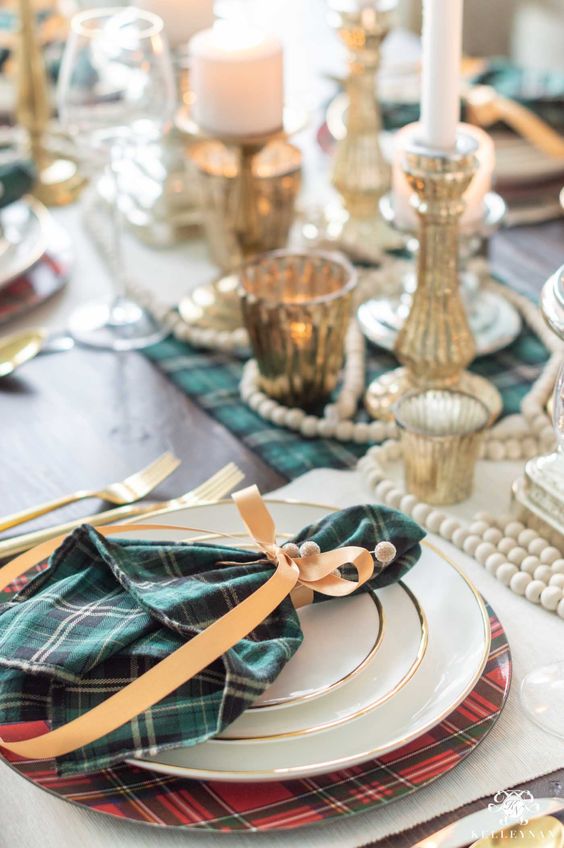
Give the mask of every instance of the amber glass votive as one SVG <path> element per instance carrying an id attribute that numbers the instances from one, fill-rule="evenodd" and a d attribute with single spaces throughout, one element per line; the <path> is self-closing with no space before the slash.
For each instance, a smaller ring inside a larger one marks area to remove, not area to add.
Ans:
<path id="1" fill-rule="evenodd" d="M 263 145 L 228 146 L 222 142 L 211 140 L 196 145 L 191 149 L 190 156 L 198 171 L 203 221 L 211 256 L 218 265 L 227 271 L 235 268 L 248 256 L 285 246 L 294 217 L 296 200 L 301 184 L 301 151 L 285 140 L 276 140 Z"/>
<path id="2" fill-rule="evenodd" d="M 408 393 L 395 405 L 394 412 L 396 422 L 399 428 L 403 451 L 406 489 L 424 502 L 435 505 L 456 503 L 467 499 L 472 492 L 475 466 L 484 432 L 489 420 L 489 410 L 478 398 L 455 390 L 430 390 Z"/>
<path id="3" fill-rule="evenodd" d="M 275 251 L 254 258 L 245 264 L 240 271 L 240 291 L 243 315 L 259 370 L 261 388 L 271 397 L 287 405 L 309 408 L 326 399 L 336 384 L 343 361 L 345 336 L 351 316 L 353 291 L 356 285 L 356 273 L 350 263 L 338 253 Z"/>

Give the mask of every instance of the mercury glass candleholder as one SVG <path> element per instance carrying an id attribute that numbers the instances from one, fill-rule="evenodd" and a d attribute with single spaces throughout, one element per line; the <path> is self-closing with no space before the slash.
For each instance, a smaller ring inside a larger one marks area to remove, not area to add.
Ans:
<path id="1" fill-rule="evenodd" d="M 518 310 L 501 295 L 488 289 L 483 283 L 488 274 L 487 247 L 489 240 L 502 223 L 506 209 L 503 199 L 494 192 L 488 192 L 484 198 L 483 214 L 481 219 L 461 225 L 459 235 L 459 274 L 462 298 L 476 345 L 476 356 L 490 354 L 510 344 L 520 332 L 522 323 Z M 419 246 L 415 227 L 409 228 L 398 224 L 392 195 L 388 192 L 380 201 L 381 212 L 385 220 L 401 236 L 405 248 L 411 255 L 411 261 L 398 260 L 398 267 L 403 269 L 396 289 L 366 301 L 358 309 L 358 319 L 365 336 L 375 344 L 387 350 L 393 350 L 398 333 L 409 314 L 413 293 L 417 284 L 416 259 Z"/>
<path id="2" fill-rule="evenodd" d="M 397 336 L 393 351 L 404 367 L 387 373 L 370 384 L 365 397 L 366 406 L 374 417 L 391 418 L 393 404 L 409 390 L 427 388 L 453 388 L 481 398 L 489 409 L 491 421 L 501 412 L 502 404 L 500 394 L 490 382 L 465 370 L 475 356 L 476 346 L 461 295 L 459 279 L 459 220 L 464 208 L 463 195 L 472 178 L 477 166 L 475 155 L 477 144 L 469 135 L 459 132 L 455 149 L 451 152 L 432 150 L 413 139 L 407 147 L 404 156 L 404 171 L 414 194 L 414 202 L 418 220 L 417 282 L 408 316 Z"/>
<path id="3" fill-rule="evenodd" d="M 347 105 L 344 118 L 344 132 L 337 142 L 332 164 L 331 182 L 339 194 L 343 205 L 327 208 L 320 220 L 309 220 L 303 227 L 304 238 L 309 242 L 332 243 L 353 256 L 377 258 L 391 242 L 395 246 L 398 240 L 380 215 L 378 202 L 390 185 L 390 170 L 380 145 L 381 121 L 380 108 L 376 92 L 376 76 L 381 61 L 381 45 L 390 30 L 397 0 L 374 0 L 360 5 L 342 0 L 329 0 L 329 20 L 347 50 L 348 69 L 344 85 Z"/>
<path id="4" fill-rule="evenodd" d="M 356 272 L 346 259 L 336 254 L 312 251 L 306 252 L 275 251 L 254 258 L 241 267 L 239 289 L 244 320 L 258 366 L 260 386 L 270 397 L 287 405 L 309 408 L 326 399 L 335 387 L 343 361 L 345 338 L 351 316 L 353 292 L 356 285 Z"/>
<path id="5" fill-rule="evenodd" d="M 399 430 L 403 451 L 406 489 L 424 502 L 435 505 L 453 504 L 467 499 L 472 492 L 475 466 L 484 432 L 489 418 L 489 410 L 481 401 L 474 397 L 458 391 L 430 389 L 406 394 L 395 406 L 394 413 Z"/>
<path id="6" fill-rule="evenodd" d="M 254 136 L 216 136 L 208 132 L 196 122 L 188 108 L 182 108 L 176 116 L 176 126 L 184 136 L 194 142 L 190 149 L 190 158 L 198 173 L 202 217 L 212 257 L 223 270 L 230 271 L 239 266 L 248 256 L 285 246 L 294 217 L 295 203 L 301 183 L 301 152 L 288 141 L 288 137 L 304 128 L 306 121 L 304 114 L 296 110 L 284 109 L 283 127 L 272 132 Z"/>
<path id="7" fill-rule="evenodd" d="M 211 255 L 215 262 L 226 271 L 238 266 L 246 257 L 285 246 L 294 218 L 295 204 L 301 182 L 301 153 L 296 147 L 284 140 L 278 139 L 265 144 L 252 144 L 226 145 L 217 141 L 203 142 L 191 150 L 191 157 L 196 167 L 199 178 L 203 222 Z"/>

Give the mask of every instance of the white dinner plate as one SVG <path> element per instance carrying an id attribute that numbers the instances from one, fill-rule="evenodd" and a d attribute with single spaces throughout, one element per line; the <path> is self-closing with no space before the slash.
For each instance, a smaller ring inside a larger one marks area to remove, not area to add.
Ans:
<path id="1" fill-rule="evenodd" d="M 457 707 L 472 689 L 482 672 L 489 652 L 490 634 L 487 612 L 477 591 L 444 555 L 428 543 L 424 543 L 422 558 L 403 580 L 420 603 L 428 620 L 428 647 L 416 672 L 393 696 L 356 718 L 319 732 L 264 740 L 214 739 L 196 746 L 176 748 L 132 761 L 139 767 L 189 778 L 243 782 L 300 778 L 352 766 L 401 747 L 433 727 Z M 149 519 L 141 519 L 142 523 L 163 523 L 182 526 L 177 535 L 171 531 L 143 531 L 143 538 L 161 539 L 187 538 L 192 534 L 184 528 L 190 527 L 195 535 L 202 531 L 241 532 L 241 520 L 232 502 L 221 503 L 179 510 Z M 331 508 L 293 502 L 269 501 L 269 507 L 280 532 L 293 533 L 326 515 Z M 336 693 L 331 693 L 298 708 L 301 710 L 319 705 Z M 357 681 L 350 681 L 338 690 L 343 693 Z M 263 710 L 256 715 L 274 715 L 275 711 Z M 288 706 L 283 713 L 297 710 L 298 706 Z"/>

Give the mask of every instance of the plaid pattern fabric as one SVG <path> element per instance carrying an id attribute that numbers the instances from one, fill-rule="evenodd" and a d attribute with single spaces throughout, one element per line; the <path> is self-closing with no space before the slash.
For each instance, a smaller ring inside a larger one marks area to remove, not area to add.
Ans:
<path id="1" fill-rule="evenodd" d="M 273 574 L 273 565 L 254 551 L 215 545 L 106 540 L 93 528 L 86 525 L 71 534 L 53 555 L 47 568 L 40 572 L 10 600 L 0 604 L 0 723 L 49 718 L 54 729 L 91 709 L 184 644 L 258 589 Z M 232 723 L 273 681 L 304 639 L 297 616 L 289 596 L 252 632 L 206 669 L 143 714 L 97 741 L 59 758 L 61 774 L 97 770 L 141 752 L 202 742 Z M 314 540 L 324 550 L 354 544 L 373 550 L 379 540 L 392 539 L 399 554 L 394 562 L 360 589 L 369 590 L 400 579 L 418 561 L 423 530 L 414 522 L 397 511 L 373 506 L 358 506 L 330 515 L 302 531 L 295 541 Z"/>
<path id="2" fill-rule="evenodd" d="M 329 821 L 380 808 L 412 793 L 456 767 L 484 738 L 494 725 L 504 705 L 510 685 L 511 667 L 509 648 L 503 629 L 493 612 L 489 609 L 492 643 L 487 665 L 477 685 L 461 705 L 432 730 L 398 750 L 350 769 L 313 778 L 275 783 L 240 784 L 191 781 L 147 772 L 125 764 L 90 775 L 58 777 L 53 763 L 42 761 L 23 761 L 10 756 L 14 768 L 30 781 L 63 799 L 110 816 L 154 825 L 222 832 L 238 832 L 287 830 Z M 42 731 L 45 726 L 36 724 L 2 728 L 2 737 L 12 740 L 28 738 Z"/>
<path id="3" fill-rule="evenodd" d="M 194 401 L 235 435 L 251 450 L 286 479 L 293 479 L 312 469 L 320 467 L 344 468 L 353 467 L 366 450 L 366 446 L 323 439 L 304 439 L 300 434 L 284 429 L 264 420 L 244 403 L 239 396 L 239 385 L 242 369 L 241 362 L 223 354 L 200 351 L 173 339 L 168 339 L 146 351 L 147 355 Z M 512 345 L 495 355 L 478 359 L 471 365 L 471 370 L 493 381 L 502 395 L 505 415 L 518 412 L 521 400 L 540 373 L 548 357 L 547 351 L 535 335 L 525 329 Z M 368 378 L 371 379 L 398 365 L 392 355 L 368 345 Z"/>

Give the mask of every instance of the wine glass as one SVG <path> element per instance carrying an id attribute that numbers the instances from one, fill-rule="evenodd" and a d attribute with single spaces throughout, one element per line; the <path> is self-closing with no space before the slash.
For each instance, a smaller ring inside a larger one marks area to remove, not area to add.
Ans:
<path id="1" fill-rule="evenodd" d="M 175 93 L 172 67 L 161 18 L 151 13 L 134 7 L 108 7 L 81 12 L 73 16 L 62 62 L 57 93 L 59 115 L 64 128 L 79 148 L 85 148 L 91 156 L 102 157 L 106 165 L 107 181 L 112 188 L 111 208 L 112 258 L 115 294 L 110 302 L 90 302 L 75 311 L 69 318 L 69 330 L 78 341 L 91 346 L 116 350 L 140 349 L 158 341 L 167 333 L 146 311 L 127 294 L 127 282 L 122 249 L 122 216 L 120 210 L 120 165 L 136 148 L 153 140 L 161 134 L 174 109 Z"/>
<path id="2" fill-rule="evenodd" d="M 564 740 L 564 659 L 562 661 L 540 667 L 529 672 L 522 681 L 520 692 L 522 706 L 530 719 L 547 731 Z M 555 453 L 543 459 L 546 463 L 545 470 L 549 471 L 554 485 L 559 493 L 560 499 L 564 501 L 564 361 L 555 386 L 553 401 L 553 422 L 557 440 L 557 449 Z M 545 283 L 542 294 L 542 310 L 548 324 L 560 338 L 564 340 L 564 266 Z"/>

